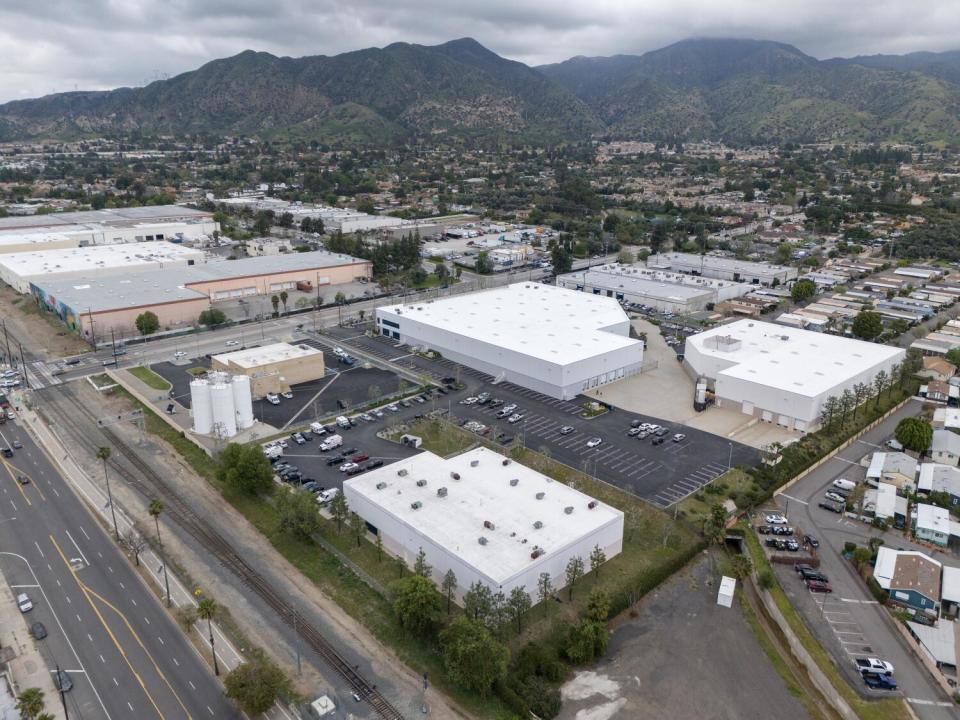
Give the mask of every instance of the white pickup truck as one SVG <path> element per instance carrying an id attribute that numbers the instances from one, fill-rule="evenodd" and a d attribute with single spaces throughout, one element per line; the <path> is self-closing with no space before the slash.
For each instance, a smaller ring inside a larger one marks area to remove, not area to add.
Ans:
<path id="1" fill-rule="evenodd" d="M 890 662 L 871 657 L 866 658 L 855 658 L 854 662 L 861 675 L 870 673 L 882 675 L 892 676 L 894 672 L 894 667 Z"/>

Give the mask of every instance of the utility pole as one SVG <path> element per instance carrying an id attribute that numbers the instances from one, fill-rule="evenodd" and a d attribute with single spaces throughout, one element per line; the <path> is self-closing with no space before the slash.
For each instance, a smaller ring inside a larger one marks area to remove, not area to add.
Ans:
<path id="1" fill-rule="evenodd" d="M 296 605 L 293 606 L 293 627 L 295 635 L 297 673 L 298 677 L 302 676 L 301 657 L 301 639 L 298 630 L 298 613 Z"/>
<path id="2" fill-rule="evenodd" d="M 91 309 L 88 305 L 88 318 L 90 329 L 91 338 L 94 351 L 96 350 L 97 345 L 96 341 L 96 337 L 94 327 L 94 322 Z"/>
<path id="3" fill-rule="evenodd" d="M 9 335 L 5 324 L 5 320 L 1 320 L 5 339 L 6 347 L 6 358 L 7 362 L 13 365 L 13 359 L 10 348 L 9 341 Z"/>
<path id="4" fill-rule="evenodd" d="M 116 351 L 116 345 L 114 329 L 111 327 L 111 340 L 113 357 L 115 362 L 119 365 L 118 361 L 116 360 L 117 356 Z"/>

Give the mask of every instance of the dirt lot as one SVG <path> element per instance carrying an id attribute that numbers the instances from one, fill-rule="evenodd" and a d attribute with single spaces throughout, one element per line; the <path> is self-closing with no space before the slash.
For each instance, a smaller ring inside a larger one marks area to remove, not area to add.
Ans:
<path id="1" fill-rule="evenodd" d="M 716 605 L 718 578 L 706 553 L 649 595 L 640 605 L 638 618 L 628 619 L 613 632 L 606 657 L 592 667 L 577 673 L 562 689 L 564 703 L 559 720 L 659 720 L 663 718 L 707 718 L 717 720 L 776 716 L 780 720 L 800 720 L 808 717 L 806 710 L 790 692 L 763 652 L 736 602 L 732 609 Z"/>
<path id="2" fill-rule="evenodd" d="M 0 289 L 0 317 L 3 317 L 10 333 L 18 339 L 30 338 L 31 347 L 46 360 L 79 354 L 90 350 L 90 346 L 71 332 L 55 318 L 41 314 L 30 295 L 21 295 L 5 284 Z"/>

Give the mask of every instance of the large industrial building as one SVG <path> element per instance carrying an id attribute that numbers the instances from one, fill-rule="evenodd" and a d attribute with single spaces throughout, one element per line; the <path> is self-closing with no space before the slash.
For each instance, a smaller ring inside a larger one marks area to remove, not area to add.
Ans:
<path id="1" fill-rule="evenodd" d="M 651 269 L 638 265 L 607 264 L 559 276 L 557 280 L 557 286 L 613 298 L 617 300 L 647 306 L 663 312 L 686 313 L 704 310 L 707 306 L 741 296 L 751 289 L 751 284 L 722 280 Z"/>
<path id="2" fill-rule="evenodd" d="M 456 575 L 458 598 L 476 581 L 508 596 L 513 588 L 523 587 L 535 602 L 539 574 L 549 572 L 554 589 L 565 585 L 565 569 L 570 558 L 581 557 L 586 565 L 594 548 L 600 546 L 608 559 L 622 552 L 624 513 L 484 447 L 445 459 L 427 451 L 345 481 L 343 486 L 347 504 L 380 534 L 384 547 L 411 565 L 422 548 L 435 580 L 438 584 L 450 569 Z"/>
<path id="3" fill-rule="evenodd" d="M 183 268 L 203 262 L 205 255 L 203 251 L 164 241 L 151 241 L 141 243 L 104 245 L 13 253 L 0 255 L 0 279 L 21 293 L 28 293 L 32 284 L 42 285 L 45 281 L 84 277 L 135 273 L 153 269 L 168 269 Z"/>
<path id="4" fill-rule="evenodd" d="M 220 228 L 211 213 L 177 205 L 166 205 L 70 212 L 0 218 L 0 253 L 19 252 L 32 250 L 157 241 L 188 242 L 211 235 Z"/>
<path id="5" fill-rule="evenodd" d="M 298 225 L 304 218 L 321 219 L 327 232 L 339 231 L 345 234 L 357 232 L 363 232 L 380 229 L 392 229 L 402 227 L 407 221 L 391 215 L 377 215 L 360 212 L 352 209 L 313 204 L 293 203 L 275 198 L 256 196 L 215 199 L 218 204 L 247 207 L 255 211 L 269 210 L 278 215 L 285 213 L 291 214 Z"/>
<path id="6" fill-rule="evenodd" d="M 798 278 L 798 270 L 794 267 L 777 265 L 765 262 L 744 261 L 722 256 L 674 252 L 652 254 L 647 260 L 647 267 L 654 269 L 664 270 L 722 280 L 767 286 L 782 285 Z"/>
<path id="7" fill-rule="evenodd" d="M 212 262 L 200 264 L 124 273 L 108 272 L 100 266 L 82 275 L 72 274 L 37 278 L 29 283 L 28 289 L 41 306 L 57 314 L 68 327 L 92 341 L 108 336 L 111 331 L 121 335 L 135 335 L 135 319 L 147 309 L 157 315 L 162 329 L 188 327 L 195 324 L 200 313 L 215 303 L 224 300 L 262 298 L 260 313 L 271 311 L 266 296 L 298 287 L 320 288 L 339 285 L 370 276 L 371 266 L 369 261 L 322 251 Z M 81 249 L 89 253 L 112 250 L 134 252 L 144 246 L 138 244 Z M 168 243 L 152 243 L 177 248 L 181 247 Z M 0 255 L 0 276 L 4 259 Z"/>
<path id="8" fill-rule="evenodd" d="M 245 376 L 250 379 L 252 396 L 259 399 L 269 393 L 277 393 L 288 391 L 291 386 L 323 377 L 325 372 L 323 353 L 315 348 L 305 345 L 293 345 L 281 342 L 259 347 L 240 350 L 213 356 L 211 364 L 213 369 L 225 372 L 236 376 Z"/>
<path id="9" fill-rule="evenodd" d="M 889 374 L 891 367 L 904 359 L 904 349 L 750 320 L 741 320 L 731 324 L 719 326 L 690 337 L 686 341 L 684 362 L 694 374 L 705 379 L 714 391 L 718 405 L 738 408 L 743 414 L 799 431 L 809 431 L 817 424 L 823 403 L 828 397 L 838 396 L 858 383 L 871 384 L 881 369 Z"/>
<path id="10" fill-rule="evenodd" d="M 622 379 L 640 371 L 643 357 L 643 343 L 629 337 L 630 320 L 615 299 L 536 283 L 517 283 L 495 289 L 436 300 L 388 306 L 376 309 L 377 327 L 380 334 L 408 345 L 435 351 L 454 361 L 481 371 L 499 380 L 505 380 L 559 399 L 570 399 L 586 390 Z"/>

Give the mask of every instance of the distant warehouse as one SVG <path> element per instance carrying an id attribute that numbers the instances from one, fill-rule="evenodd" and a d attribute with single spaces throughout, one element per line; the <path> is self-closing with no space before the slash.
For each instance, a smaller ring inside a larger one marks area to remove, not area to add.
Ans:
<path id="1" fill-rule="evenodd" d="M 684 313 L 704 310 L 707 306 L 738 297 L 750 291 L 751 284 L 701 277 L 695 277 L 679 273 L 650 269 L 640 265 L 608 264 L 559 276 L 557 280 L 557 286 L 591 293 L 653 308 L 658 311 Z"/>
<path id="2" fill-rule="evenodd" d="M 695 374 L 706 379 L 714 389 L 718 405 L 737 408 L 745 415 L 800 431 L 809 431 L 817 425 L 824 401 L 859 383 L 871 384 L 881 370 L 889 374 L 891 367 L 905 359 L 904 349 L 750 320 L 741 320 L 730 324 L 716 327 L 688 338 L 685 347 L 685 362 Z"/>
<path id="3" fill-rule="evenodd" d="M 377 327 L 380 334 L 408 345 L 436 351 L 454 361 L 481 371 L 498 380 L 506 380 L 559 399 L 570 399 L 586 390 L 619 380 L 641 371 L 644 344 L 629 337 L 630 321 L 621 307 L 614 299 L 536 283 L 517 283 L 505 287 L 438 300 L 388 306 L 376 309 Z"/>
<path id="4" fill-rule="evenodd" d="M 798 278 L 798 270 L 794 267 L 777 265 L 765 262 L 752 262 L 721 256 L 673 252 L 651 255 L 647 261 L 647 266 L 651 268 L 676 272 L 723 280 L 767 286 L 782 285 Z"/>

